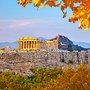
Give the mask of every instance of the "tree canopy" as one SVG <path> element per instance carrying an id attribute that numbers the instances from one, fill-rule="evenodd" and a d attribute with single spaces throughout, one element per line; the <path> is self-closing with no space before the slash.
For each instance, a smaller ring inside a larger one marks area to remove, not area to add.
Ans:
<path id="1" fill-rule="evenodd" d="M 83 27 L 87 32 L 90 27 L 90 0 L 18 0 L 18 4 L 22 5 L 24 8 L 27 4 L 31 3 L 29 4 L 33 3 L 34 6 L 38 8 L 49 6 L 52 7 L 60 7 L 61 11 L 62 9 L 63 14 L 63 18 L 66 17 L 67 13 L 68 12 L 64 9 L 69 8 L 72 10 L 72 16 L 70 16 L 68 20 L 70 21 L 68 22 L 71 22 L 76 23 L 74 22 L 79 21 L 79 24 L 78 29 L 82 29 Z"/>
<path id="2" fill-rule="evenodd" d="M 30 69 L 33 73 L 35 75 L 30 77 L 22 76 L 18 74 L 14 75 L 16 74 L 9 72 L 0 72 L 0 90 L 90 90 L 90 68 L 89 68 L 86 66 L 82 64 L 81 64 L 77 67 L 79 68 L 76 68 L 72 67 L 74 68 L 69 67 L 65 69 L 62 69 L 62 67 L 58 68 L 51 69 L 47 68 L 34 68 Z M 70 59 L 70 62 L 68 62 L 73 64 Z"/>

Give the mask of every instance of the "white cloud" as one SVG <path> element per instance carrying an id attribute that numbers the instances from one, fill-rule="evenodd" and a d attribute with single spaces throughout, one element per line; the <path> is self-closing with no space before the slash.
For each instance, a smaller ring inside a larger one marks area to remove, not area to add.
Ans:
<path id="1" fill-rule="evenodd" d="M 18 21 L 20 22 L 13 23 L 9 25 L 9 28 L 14 28 L 23 27 L 29 25 L 31 25 L 31 22 L 25 21 Z"/>
<path id="2" fill-rule="evenodd" d="M 0 23 L 0 29 L 10 29 L 19 28 L 23 28 L 28 26 L 32 26 L 32 22 L 29 20 L 0 20 L 1 25 Z"/>

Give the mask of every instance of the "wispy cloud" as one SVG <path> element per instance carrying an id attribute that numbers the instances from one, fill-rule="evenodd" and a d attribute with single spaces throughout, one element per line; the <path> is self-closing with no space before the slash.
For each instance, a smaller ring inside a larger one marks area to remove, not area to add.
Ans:
<path id="1" fill-rule="evenodd" d="M 29 25 L 31 25 L 31 22 L 25 21 L 18 21 L 20 22 L 11 23 L 13 24 L 9 25 L 9 28 L 14 28 L 23 27 Z"/>
<path id="2" fill-rule="evenodd" d="M 32 27 L 39 26 L 52 25 L 56 25 L 57 23 L 61 24 L 60 23 L 62 24 L 66 22 L 63 20 L 62 22 L 62 20 L 48 19 L 38 19 L 24 20 L 2 20 L 4 19 L 0 20 L 1 25 L 0 26 L 1 27 L 12 29 L 16 28 L 20 28 L 29 27 L 27 26 L 31 27 L 32 25 Z"/>
<path id="3" fill-rule="evenodd" d="M 0 23 L 6 22 L 8 21 L 2 19 L 1 18 Z"/>
<path id="4" fill-rule="evenodd" d="M 0 27 L 1 31 L 2 30 L 6 29 L 4 27 Z"/>
<path id="5" fill-rule="evenodd" d="M 10 29 L 19 28 L 23 28 L 28 26 L 32 26 L 32 21 L 28 20 L 0 20 L 0 30 L 3 29 Z"/>

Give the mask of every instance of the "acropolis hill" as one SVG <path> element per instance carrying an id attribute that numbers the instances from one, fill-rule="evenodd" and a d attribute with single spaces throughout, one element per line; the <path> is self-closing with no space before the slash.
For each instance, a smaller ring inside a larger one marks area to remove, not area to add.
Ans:
<path id="1" fill-rule="evenodd" d="M 67 37 L 59 35 L 55 36 L 57 37 L 44 41 L 46 40 L 39 40 L 38 38 L 28 37 L 23 37 L 18 39 L 18 51 L 37 51 L 39 48 L 40 50 L 45 49 L 43 50 L 50 49 L 55 50 L 55 51 L 59 49 L 67 50 L 69 43 L 71 45 L 73 50 L 84 50 L 86 49 L 77 45 L 74 45 L 72 41 L 70 41 Z"/>
<path id="2" fill-rule="evenodd" d="M 88 66 L 89 68 L 90 66 L 90 51 L 74 52 L 61 52 L 45 51 L 38 51 L 34 52 L 24 52 L 10 53 L 6 53 L 0 54 L 0 72 L 6 71 L 9 72 L 14 72 L 15 74 L 20 73 L 18 74 L 29 76 L 31 75 L 30 68 L 40 68 L 44 67 L 51 68 L 56 68 L 60 67 L 65 68 L 69 66 L 69 65 L 74 68 L 75 68 L 81 63 L 82 63 Z"/>
<path id="3" fill-rule="evenodd" d="M 68 39 L 65 40 L 65 37 L 63 37 L 59 35 L 57 36 L 56 37 L 46 41 L 41 41 L 43 40 L 39 41 L 37 38 L 27 37 L 19 38 L 18 41 L 18 50 L 15 52 L 11 51 L 13 50 L 7 49 L 9 48 L 4 49 L 4 52 L 0 54 L 0 72 L 6 71 L 10 72 L 14 72 L 15 74 L 19 73 L 19 74 L 28 76 L 32 75 L 32 71 L 31 73 L 30 68 L 40 68 L 44 67 L 51 68 L 56 68 L 60 67 L 65 68 L 69 66 L 69 65 L 74 68 L 75 68 L 81 63 L 86 64 L 89 68 L 90 66 L 90 51 L 88 50 L 81 50 L 81 52 L 79 52 L 75 50 L 72 52 L 70 52 L 66 50 L 67 46 L 68 43 L 72 45 L 73 48 L 76 46 Z M 63 50 L 60 49 L 64 48 L 63 49 Z M 79 46 L 78 47 L 79 49 Z"/>

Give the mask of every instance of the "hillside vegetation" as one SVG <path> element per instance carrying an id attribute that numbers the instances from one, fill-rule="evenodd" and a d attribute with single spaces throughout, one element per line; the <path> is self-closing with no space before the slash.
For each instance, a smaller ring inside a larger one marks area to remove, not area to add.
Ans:
<path id="1" fill-rule="evenodd" d="M 60 67 L 61 68 L 50 69 L 44 68 L 36 69 L 38 68 L 30 69 L 34 74 L 34 76 L 28 77 L 20 76 L 19 74 L 15 75 L 14 73 L 6 72 L 4 72 L 0 73 L 0 90 L 90 90 L 90 69 L 85 66 L 86 65 L 81 64 L 77 69 L 73 69 L 69 67 L 67 69 L 63 69 Z"/>

